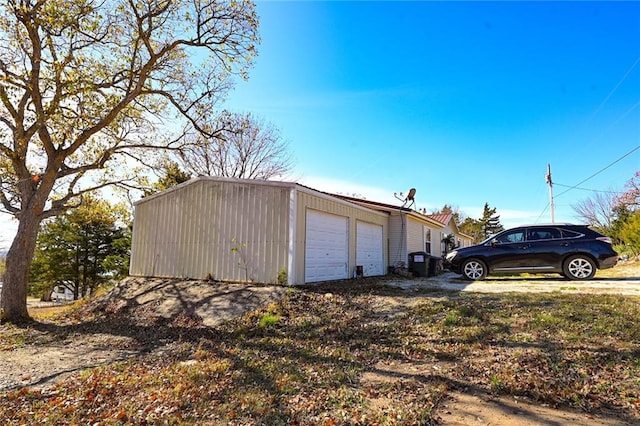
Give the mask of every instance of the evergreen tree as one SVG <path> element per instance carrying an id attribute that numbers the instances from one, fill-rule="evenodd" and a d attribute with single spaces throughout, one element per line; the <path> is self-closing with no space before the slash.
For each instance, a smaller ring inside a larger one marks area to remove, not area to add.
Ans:
<path id="1" fill-rule="evenodd" d="M 54 287 L 59 286 L 68 289 L 76 299 L 93 293 L 99 285 L 111 279 L 117 279 L 127 274 L 130 242 L 130 230 L 117 223 L 124 213 L 105 202 L 87 196 L 83 205 L 67 214 L 45 222 L 38 238 L 36 251 L 30 271 L 30 284 L 29 289 L 31 294 L 39 294 L 43 299 L 48 300 Z"/>
<path id="2" fill-rule="evenodd" d="M 628 206 L 623 204 L 619 204 L 612 208 L 613 219 L 612 220 L 610 229 L 606 230 L 599 229 L 597 230 L 611 237 L 615 245 L 616 244 L 620 244 L 625 242 L 622 235 L 622 231 L 625 227 L 625 226 L 634 214 L 633 210 Z"/>
<path id="3" fill-rule="evenodd" d="M 148 196 L 161 191 L 171 188 L 189 180 L 191 177 L 188 173 L 181 169 L 179 165 L 175 161 L 167 160 L 159 166 L 161 176 L 158 181 L 149 188 L 144 191 L 144 196 Z"/>
<path id="4" fill-rule="evenodd" d="M 472 237 L 473 237 L 473 242 L 477 244 L 481 242 L 491 235 L 495 234 L 504 230 L 504 226 L 500 222 L 500 216 L 496 214 L 496 208 L 490 208 L 489 204 L 485 203 L 483 210 L 483 214 L 481 218 L 475 219 L 467 217 L 458 225 L 458 229 L 463 233 Z"/>
<path id="5" fill-rule="evenodd" d="M 490 208 L 488 203 L 485 203 L 483 211 L 483 215 L 480 221 L 481 232 L 483 236 L 483 240 L 488 237 L 504 230 L 504 226 L 500 222 L 500 215 L 496 215 L 496 208 Z"/>

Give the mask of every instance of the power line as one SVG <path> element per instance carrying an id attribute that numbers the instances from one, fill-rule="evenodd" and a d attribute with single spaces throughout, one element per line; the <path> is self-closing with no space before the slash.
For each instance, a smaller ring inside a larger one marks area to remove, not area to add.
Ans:
<path id="1" fill-rule="evenodd" d="M 612 162 L 606 166 L 585 179 L 574 185 L 570 187 L 566 190 L 556 196 L 556 198 L 572 190 L 578 188 L 582 184 L 596 176 L 622 160 L 636 151 L 640 150 L 640 144 L 633 149 L 619 158 Z"/>
<path id="2" fill-rule="evenodd" d="M 621 157 L 577 184 L 571 186 L 554 183 L 558 186 L 566 187 L 569 188 L 554 197 L 552 196 L 552 200 L 548 202 L 536 220 L 537 223 L 550 206 L 554 199 L 574 189 L 596 192 L 610 192 L 610 191 L 588 190 L 590 189 L 579 188 L 579 185 L 591 179 L 639 149 L 640 149 L 640 145 L 639 145 Z M 633 70 L 640 62 L 640 57 L 639 55 L 631 66 L 598 106 L 593 112 L 591 116 L 592 118 L 598 114 L 598 113 L 627 78 Z M 622 114 L 610 127 L 617 123 L 631 113 L 634 109 L 640 105 L 639 101 Z M 551 189 L 551 180 L 550 171 L 549 169 L 547 179 Z"/>
<path id="3" fill-rule="evenodd" d="M 592 114 L 592 117 L 596 115 L 602 108 L 614 93 L 619 87 L 627 78 L 632 71 L 640 62 L 640 56 L 638 56 L 635 61 L 623 76 L 609 93 Z"/>
<path id="4" fill-rule="evenodd" d="M 568 189 L 557 195 L 553 198 L 556 198 L 574 189 L 584 190 L 596 192 L 610 192 L 615 194 L 617 192 L 607 191 L 592 190 L 581 188 L 578 186 L 591 179 L 604 171 L 625 158 L 640 149 L 640 144 L 625 154 L 619 158 L 615 160 L 606 166 L 582 181 L 572 186 L 560 184 L 554 182 L 554 184 L 558 186 L 567 187 Z M 536 224 L 551 205 L 548 201 L 547 203 L 539 215 L 535 222 Z"/>
<path id="5" fill-rule="evenodd" d="M 567 188 L 576 189 L 584 191 L 600 193 L 619 194 L 621 194 L 621 191 L 601 190 L 585 188 L 582 188 L 575 186 L 566 185 L 554 182 L 553 184 L 556 186 L 566 187 Z"/>
<path id="6" fill-rule="evenodd" d="M 542 216 L 550 205 L 548 201 L 546 205 L 540 214 L 537 218 L 534 223 L 538 223 L 538 222 Z"/>

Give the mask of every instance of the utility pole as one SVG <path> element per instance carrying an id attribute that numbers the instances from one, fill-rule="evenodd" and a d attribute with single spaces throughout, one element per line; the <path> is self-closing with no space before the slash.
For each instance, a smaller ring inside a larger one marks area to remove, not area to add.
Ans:
<path id="1" fill-rule="evenodd" d="M 545 178 L 546 182 L 549 186 L 550 207 L 551 217 L 551 223 L 555 223 L 554 212 L 553 188 L 553 184 L 552 181 L 550 164 L 548 164 L 547 171 Z"/>

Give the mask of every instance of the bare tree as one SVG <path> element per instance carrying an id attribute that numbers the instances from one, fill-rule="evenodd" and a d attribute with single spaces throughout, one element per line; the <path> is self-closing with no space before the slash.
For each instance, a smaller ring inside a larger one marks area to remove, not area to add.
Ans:
<path id="1" fill-rule="evenodd" d="M 288 144 L 282 139 L 278 129 L 249 113 L 239 114 L 224 112 L 217 117 L 212 124 L 200 126 L 209 129 L 207 133 L 216 135 L 212 137 L 198 133 L 192 143 L 181 150 L 179 155 L 184 169 L 189 173 L 202 176 L 215 176 L 265 180 L 286 175 L 292 168 L 292 160 L 288 151 Z"/>
<path id="2" fill-rule="evenodd" d="M 615 216 L 615 208 L 617 200 L 616 194 L 612 191 L 606 192 L 598 192 L 591 198 L 583 200 L 571 206 L 577 216 L 582 219 L 585 223 L 595 227 L 606 233 L 610 233 Z"/>
<path id="3" fill-rule="evenodd" d="M 627 181 L 625 185 L 626 191 L 617 198 L 616 203 L 621 206 L 625 206 L 633 211 L 637 210 L 640 206 L 640 170 L 635 172 L 634 176 Z"/>
<path id="4" fill-rule="evenodd" d="M 28 319 L 26 304 L 27 279 L 41 221 L 79 205 L 82 194 L 110 185 L 130 185 L 137 172 L 129 166 L 131 160 L 145 161 L 149 150 L 180 148 L 179 128 L 189 124 L 202 131 L 197 124 L 216 101 L 230 89 L 234 75 L 245 76 L 254 58 L 258 24 L 253 2 L 246 0 L 102 0 L 0 0 L 0 205 L 19 220 L 18 231 L 8 253 L 2 301 L 2 318 L 12 321 Z M 158 132 L 164 122 L 174 122 L 183 122 L 175 128 Z"/>

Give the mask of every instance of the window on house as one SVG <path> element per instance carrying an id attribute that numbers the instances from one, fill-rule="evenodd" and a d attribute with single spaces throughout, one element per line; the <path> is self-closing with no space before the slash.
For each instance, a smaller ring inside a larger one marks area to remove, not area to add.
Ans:
<path id="1" fill-rule="evenodd" d="M 431 254 L 431 231 L 430 229 L 426 229 L 425 232 L 425 252 L 429 254 Z"/>

